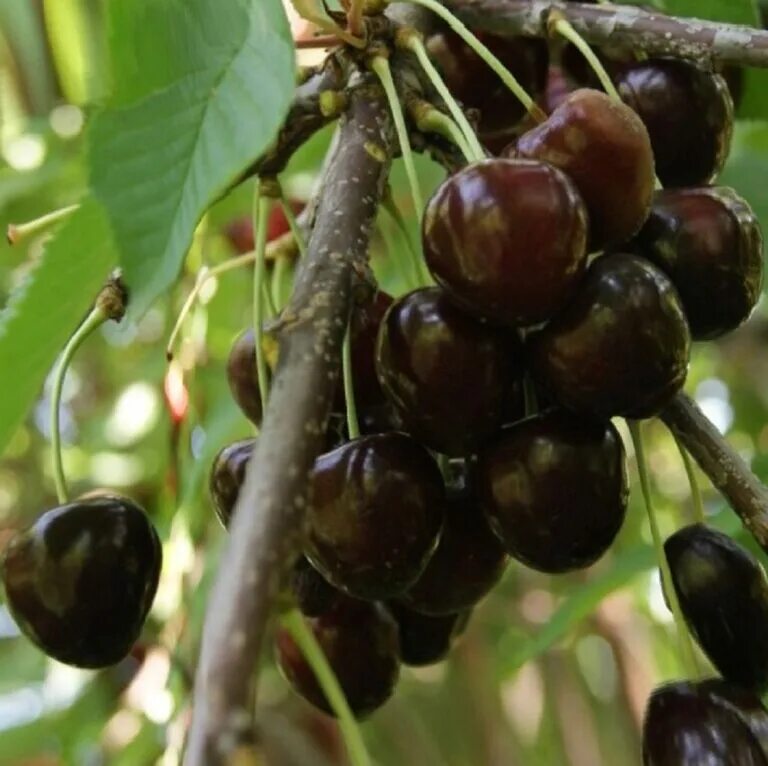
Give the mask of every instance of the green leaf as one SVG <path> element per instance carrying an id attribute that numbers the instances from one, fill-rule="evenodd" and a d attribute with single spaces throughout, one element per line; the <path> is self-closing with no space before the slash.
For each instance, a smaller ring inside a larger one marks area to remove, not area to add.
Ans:
<path id="1" fill-rule="evenodd" d="M 207 208 L 272 142 L 290 105 L 294 84 L 294 51 L 281 0 L 156 0 L 153 5 L 118 0 L 112 14 L 112 24 L 121 23 L 135 36 L 129 42 L 137 47 L 131 52 L 124 47 L 113 57 L 114 81 L 130 78 L 131 87 L 120 85 L 112 105 L 95 118 L 90 134 L 91 179 L 94 190 L 107 209 L 114 231 L 126 282 L 132 294 L 131 312 L 138 316 L 175 281 L 197 223 Z M 138 94 L 136 81 L 144 82 L 147 90 Z"/>
<path id="2" fill-rule="evenodd" d="M 4 449 L 37 397 L 47 374 L 65 343 L 87 311 L 116 261 L 108 223 L 102 207 L 95 200 L 89 199 L 63 224 L 55 236 L 48 244 L 39 262 L 12 295 L 7 305 L 0 314 L 0 368 L 4 371 L 2 397 L 0 401 L 0 453 Z"/>
<path id="3" fill-rule="evenodd" d="M 756 0 L 665 0 L 664 5 L 666 14 L 740 24 L 744 24 L 752 26 L 758 23 L 758 13 Z"/>

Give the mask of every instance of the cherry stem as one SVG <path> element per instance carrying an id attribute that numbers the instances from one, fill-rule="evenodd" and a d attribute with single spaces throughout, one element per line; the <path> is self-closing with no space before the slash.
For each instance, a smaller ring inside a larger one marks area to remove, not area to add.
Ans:
<path id="1" fill-rule="evenodd" d="M 351 710 L 338 680 L 312 630 L 308 626 L 299 611 L 294 609 L 283 617 L 283 625 L 290 633 L 314 673 L 320 687 L 338 719 L 350 760 L 351 766 L 371 766 L 371 761 L 357 722 Z"/>
<path id="2" fill-rule="evenodd" d="M 347 14 L 347 25 L 350 33 L 357 36 L 362 36 L 364 30 L 363 19 L 363 15 L 365 0 L 351 0 Z"/>
<path id="3" fill-rule="evenodd" d="M 307 251 L 306 243 L 296 215 L 288 200 L 286 199 L 281 190 L 281 196 L 280 201 L 282 209 L 290 230 L 295 242 L 301 258 L 305 258 Z"/>
<path id="4" fill-rule="evenodd" d="M 50 432 L 53 457 L 54 479 L 59 504 L 67 503 L 68 498 L 68 491 L 63 466 L 60 427 L 60 406 L 64 380 L 70 364 L 77 350 L 91 333 L 110 318 L 101 305 L 96 305 L 71 337 L 64 348 L 54 375 L 50 405 Z"/>
<path id="5" fill-rule="evenodd" d="M 7 240 L 10 245 L 14 245 L 31 236 L 43 231 L 58 222 L 66 218 L 79 208 L 79 204 L 75 204 L 56 210 L 52 211 L 36 219 L 20 224 L 9 224 L 6 231 Z"/>
<path id="6" fill-rule="evenodd" d="M 681 456 L 684 465 L 690 488 L 695 521 L 702 524 L 706 523 L 702 494 L 691 458 L 687 450 L 674 432 L 671 432 Z"/>
<path id="7" fill-rule="evenodd" d="M 263 334 L 265 275 L 265 257 L 268 219 L 270 208 L 270 200 L 261 194 L 262 186 L 261 178 L 257 178 L 254 187 L 253 210 L 253 226 L 255 245 L 255 262 L 253 292 L 253 325 L 255 348 L 257 379 L 262 407 L 262 411 L 266 411 L 268 394 L 268 381 L 267 368 L 262 341 Z"/>
<path id="8" fill-rule="evenodd" d="M 485 153 L 471 125 L 441 76 L 429 57 L 421 35 L 414 30 L 406 33 L 403 46 L 415 54 L 422 68 L 436 90 L 445 103 L 453 118 L 463 134 L 470 149 L 470 154 L 463 150 L 469 162 L 485 158 Z"/>
<path id="9" fill-rule="evenodd" d="M 404 238 L 411 256 L 414 272 L 414 277 L 413 286 L 417 287 L 423 284 L 432 284 L 432 279 L 412 239 L 406 222 L 392 196 L 391 189 L 388 189 L 383 198 L 382 205 L 392 219 Z"/>
<path id="10" fill-rule="evenodd" d="M 328 48 L 337 46 L 343 43 L 337 34 L 327 34 L 298 40 L 294 40 L 294 45 L 297 50 L 306 49 Z"/>
<path id="11" fill-rule="evenodd" d="M 439 134 L 453 143 L 462 151 L 468 163 L 483 158 L 476 154 L 456 122 L 438 109 L 430 105 L 429 108 L 421 110 L 417 120 L 417 126 L 421 131 Z"/>
<path id="12" fill-rule="evenodd" d="M 639 476 L 657 559 L 661 573 L 662 587 L 672 611 L 677 630 L 682 662 L 686 673 L 692 679 L 699 678 L 700 672 L 691 640 L 682 612 L 672 578 L 671 572 L 664 548 L 653 505 L 648 470 L 645 455 L 641 429 L 641 425 L 638 421 L 627 419 L 627 424 L 629 428 L 634 446 Z"/>
<path id="13" fill-rule="evenodd" d="M 346 410 L 347 427 L 349 439 L 357 439 L 360 435 L 360 429 L 354 393 L 353 370 L 351 348 L 351 317 L 347 327 L 344 340 L 342 358 L 343 381 Z"/>
<path id="14" fill-rule="evenodd" d="M 444 20 L 453 31 L 457 33 L 500 78 L 518 99 L 533 118 L 538 122 L 543 122 L 547 116 L 499 59 L 451 12 L 436 0 L 411 0 L 414 4 L 423 6 Z"/>
<path id="15" fill-rule="evenodd" d="M 609 75 L 600 61 L 589 45 L 573 27 L 567 19 L 562 16 L 558 11 L 551 13 L 548 24 L 551 30 L 559 34 L 574 45 L 582 54 L 600 81 L 601 85 L 609 96 L 618 103 L 623 103 L 621 98 Z"/>

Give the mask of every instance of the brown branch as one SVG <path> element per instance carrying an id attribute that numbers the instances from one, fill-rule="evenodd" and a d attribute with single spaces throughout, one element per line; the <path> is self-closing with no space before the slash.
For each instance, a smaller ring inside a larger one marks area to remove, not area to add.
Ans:
<path id="1" fill-rule="evenodd" d="M 558 10 L 589 43 L 630 51 L 640 51 L 653 56 L 668 56 L 755 67 L 768 67 L 768 31 L 718 22 L 672 17 L 645 11 L 633 6 L 595 5 L 573 2 L 556 2 L 548 0 L 443 0 L 444 4 L 475 29 L 484 30 L 504 36 L 520 35 L 542 37 L 547 35 L 547 20 L 553 10 Z"/>
<path id="2" fill-rule="evenodd" d="M 260 435 L 233 515 L 228 542 L 209 601 L 195 690 L 193 720 L 185 766 L 220 766 L 233 763 L 235 755 L 252 758 L 254 685 L 253 677 L 275 593 L 282 575 L 298 549 L 309 476 L 317 454 L 321 451 L 338 371 L 341 347 L 349 312 L 354 274 L 366 264 L 370 231 L 384 187 L 393 151 L 392 122 L 378 86 L 365 84 L 352 92 L 348 113 L 342 118 L 335 156 L 328 163 L 306 261 L 302 263 L 292 298 L 277 332 L 280 350 L 278 365 Z"/>
<path id="3" fill-rule="evenodd" d="M 768 490 L 750 470 L 743 460 L 727 442 L 690 397 L 680 392 L 661 414 L 661 418 L 680 440 L 718 490 L 722 493 L 744 524 L 764 550 L 768 551 Z"/>

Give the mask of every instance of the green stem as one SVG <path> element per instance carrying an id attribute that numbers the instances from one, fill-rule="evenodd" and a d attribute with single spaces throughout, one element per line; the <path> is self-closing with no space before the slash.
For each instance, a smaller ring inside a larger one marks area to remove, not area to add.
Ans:
<path id="1" fill-rule="evenodd" d="M 434 13 L 446 22 L 450 28 L 460 36 L 500 78 L 520 101 L 533 118 L 540 122 L 546 120 L 546 115 L 499 59 L 452 13 L 436 0 L 411 0 L 414 4 L 423 6 Z"/>
<path id="2" fill-rule="evenodd" d="M 305 258 L 307 250 L 304 238 L 296 216 L 288 200 L 282 195 L 280 201 L 286 219 L 297 246 L 301 258 Z"/>
<path id="3" fill-rule="evenodd" d="M 468 163 L 481 159 L 474 152 L 463 133 L 455 121 L 435 107 L 430 106 L 422 111 L 417 120 L 417 127 L 423 132 L 431 132 L 442 136 L 456 145 L 463 153 Z"/>
<path id="4" fill-rule="evenodd" d="M 689 678 L 694 679 L 698 678 L 700 674 L 689 632 L 685 622 L 674 585 L 654 510 L 640 424 L 638 421 L 627 419 L 627 423 L 630 431 L 635 451 L 640 481 L 659 567 L 661 572 L 662 586 L 672 611 L 677 630 L 683 667 Z"/>
<path id="5" fill-rule="evenodd" d="M 69 216 L 79 208 L 79 204 L 75 204 L 48 213 L 36 219 L 20 224 L 8 224 L 6 234 L 9 244 L 13 245 L 17 244 L 26 238 L 44 230 Z"/>
<path id="6" fill-rule="evenodd" d="M 267 412 L 268 382 L 267 368 L 262 341 L 264 310 L 263 302 L 265 274 L 265 257 L 268 217 L 269 211 L 269 199 L 261 195 L 261 180 L 257 179 L 255 183 L 253 210 L 253 225 L 255 241 L 255 259 L 253 301 L 253 317 L 257 378 L 263 412 Z"/>
<path id="7" fill-rule="evenodd" d="M 350 440 L 358 438 L 360 435 L 359 423 L 354 393 L 354 389 L 351 346 L 351 319 L 349 320 L 344 340 L 342 360 L 344 393 L 345 399 L 348 434 Z"/>
<path id="8" fill-rule="evenodd" d="M 417 287 L 424 284 L 432 284 L 432 278 L 423 262 L 421 255 L 418 251 L 412 239 L 406 222 L 393 198 L 389 189 L 382 201 L 382 205 L 390 216 L 403 237 L 410 253 L 414 272 L 414 286 Z"/>
<path id="9" fill-rule="evenodd" d="M 371 766 L 371 762 L 358 725 L 350 708 L 336 676 L 314 634 L 307 625 L 302 615 L 296 610 L 291 610 L 283 619 L 283 625 L 290 633 L 312 670 L 325 696 L 338 719 L 341 730 L 352 766 Z"/>
<path id="10" fill-rule="evenodd" d="M 485 158 L 485 153 L 471 125 L 448 88 L 445 82 L 429 57 L 422 38 L 419 34 L 414 31 L 405 38 L 405 46 L 415 54 L 423 70 L 448 108 L 453 118 L 463 134 L 470 150 L 470 154 L 465 153 L 469 162 Z"/>
<path id="11" fill-rule="evenodd" d="M 691 458 L 685 446 L 681 443 L 676 434 L 672 433 L 673 437 L 682 458 L 690 487 L 695 521 L 702 524 L 706 523 L 702 496 L 699 484 Z"/>
<path id="12" fill-rule="evenodd" d="M 96 306 L 86 318 L 67 343 L 62 353 L 58 366 L 54 375 L 50 406 L 50 419 L 51 443 L 53 455 L 54 479 L 58 501 L 62 504 L 67 502 L 68 494 L 62 459 L 60 428 L 60 405 L 63 385 L 67 370 L 77 350 L 91 333 L 108 319 L 101 307 Z"/>

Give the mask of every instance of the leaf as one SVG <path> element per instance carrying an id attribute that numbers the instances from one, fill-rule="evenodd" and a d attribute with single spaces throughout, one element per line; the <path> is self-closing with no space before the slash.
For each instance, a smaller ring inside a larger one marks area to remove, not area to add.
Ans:
<path id="1" fill-rule="evenodd" d="M 664 7 L 666 13 L 672 15 L 756 26 L 759 20 L 756 0 L 665 0 Z"/>
<path id="2" fill-rule="evenodd" d="M 281 0 L 157 0 L 151 6 L 144 0 L 134 3 L 118 0 L 111 22 L 123 21 L 132 33 L 141 58 L 131 62 L 131 53 L 125 49 L 113 57 L 113 79 L 117 81 L 134 70 L 131 88 L 120 86 L 111 107 L 97 115 L 90 132 L 90 162 L 93 190 L 106 207 L 113 227 L 124 275 L 132 296 L 131 313 L 139 316 L 176 278 L 198 222 L 205 210 L 273 140 L 289 107 L 294 87 L 294 51 Z M 148 90 L 137 94 L 136 80 L 143 80 L 146 61 Z"/>
<path id="3" fill-rule="evenodd" d="M 92 198 L 86 201 L 61 227 L 46 247 L 40 261 L 11 296 L 7 305 L 0 314 L 0 369 L 4 371 L 2 397 L 0 401 L 0 453 L 4 449 L 36 399 L 47 374 L 65 343 L 87 311 L 117 260 L 103 208 Z"/>

